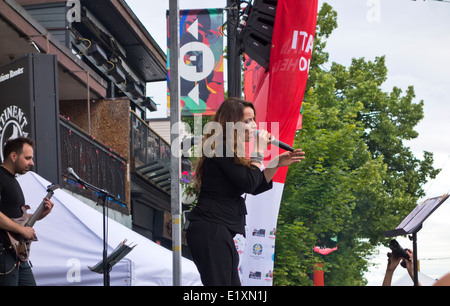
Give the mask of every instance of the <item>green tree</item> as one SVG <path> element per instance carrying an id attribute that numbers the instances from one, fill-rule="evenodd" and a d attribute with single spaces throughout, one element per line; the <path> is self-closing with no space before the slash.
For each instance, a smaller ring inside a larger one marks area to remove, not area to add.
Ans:
<path id="1" fill-rule="evenodd" d="M 367 258 L 379 244 L 388 242 L 382 235 L 383 231 L 395 227 L 410 212 L 424 192 L 422 188 L 428 178 L 434 178 L 440 171 L 433 169 L 433 154 L 425 151 L 423 160 L 419 160 L 402 141 L 418 137 L 414 128 L 423 117 L 423 101 L 415 102 L 414 88 L 410 86 L 404 94 L 401 89 L 394 87 L 391 92 L 385 92 L 380 88 L 388 76 L 384 57 L 378 57 L 373 61 L 367 61 L 363 58 L 353 60 L 349 68 L 333 62 L 329 71 L 322 68 L 328 61 L 328 55 L 325 51 L 326 39 L 337 26 L 337 13 L 325 2 L 318 13 L 315 46 L 309 77 L 303 104 L 303 129 L 297 132 L 294 145 L 306 151 L 306 159 L 288 171 L 278 222 L 274 279 L 276 285 L 311 285 L 310 275 L 314 263 L 323 262 L 327 285 L 365 285 L 364 273 L 367 269 Z M 313 252 L 314 245 L 334 246 L 336 237 L 338 250 L 326 256 Z"/>

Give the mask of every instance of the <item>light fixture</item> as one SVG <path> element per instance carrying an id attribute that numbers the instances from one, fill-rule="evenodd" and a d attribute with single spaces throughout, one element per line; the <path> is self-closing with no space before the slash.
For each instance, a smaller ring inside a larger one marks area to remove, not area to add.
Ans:
<path id="1" fill-rule="evenodd" d="M 87 55 L 93 58 L 97 66 L 100 66 L 104 64 L 108 59 L 106 54 L 102 48 L 97 44 L 93 44 L 88 50 Z"/>
<path id="2" fill-rule="evenodd" d="M 138 98 L 143 96 L 144 94 L 142 90 L 138 85 L 137 83 L 133 82 L 128 82 L 126 85 L 126 91 L 132 95 L 134 99 L 135 98 Z"/>
<path id="3" fill-rule="evenodd" d="M 150 110 L 152 112 L 156 111 L 157 109 L 156 103 L 149 97 L 141 97 L 144 99 L 142 103 L 140 104 Z"/>
<path id="4" fill-rule="evenodd" d="M 117 84 L 120 84 L 124 82 L 126 78 L 125 74 L 116 64 L 112 69 L 108 71 L 108 74 L 115 80 Z"/>

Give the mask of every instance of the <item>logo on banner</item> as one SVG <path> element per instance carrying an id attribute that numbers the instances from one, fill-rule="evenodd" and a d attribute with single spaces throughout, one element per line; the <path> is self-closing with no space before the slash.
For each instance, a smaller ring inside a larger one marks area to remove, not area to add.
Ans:
<path id="1" fill-rule="evenodd" d="M 252 233 L 252 236 L 261 237 L 265 237 L 265 229 L 254 229 Z"/>
<path id="2" fill-rule="evenodd" d="M 180 67 L 180 76 L 186 80 L 192 82 L 196 82 L 200 81 L 204 79 L 210 75 L 214 68 L 215 62 L 213 53 L 209 47 L 203 43 L 199 42 L 190 42 L 180 48 L 180 57 L 182 60 Z M 198 83 L 196 86 L 198 92 Z"/>
<path id="3" fill-rule="evenodd" d="M 215 63 L 214 55 L 210 47 L 203 43 L 199 42 L 191 42 L 186 44 L 180 48 L 180 55 L 181 63 L 179 67 L 180 71 L 180 77 L 195 84 L 194 86 L 187 95 L 195 104 L 189 105 L 185 100 L 186 105 L 192 109 L 200 107 L 200 97 L 199 82 L 207 78 L 214 69 Z"/>
<path id="4" fill-rule="evenodd" d="M 265 275 L 265 281 L 269 281 L 272 282 L 273 280 L 273 270 L 269 270 Z"/>
<path id="5" fill-rule="evenodd" d="M 235 246 L 237 250 L 238 254 L 241 254 L 245 251 L 243 251 L 245 247 L 245 241 L 243 241 L 237 234 L 234 239 Z"/>
<path id="6" fill-rule="evenodd" d="M 259 271 L 250 271 L 249 274 L 249 279 L 251 279 L 260 280 L 262 275 L 263 274 Z"/>
<path id="7" fill-rule="evenodd" d="M 14 139 L 20 137 L 27 137 L 29 134 L 25 131 L 25 127 L 30 123 L 20 107 L 12 105 L 4 109 L 0 117 L 0 140 L 1 146 L 0 155 L 3 162 L 4 158 L 3 153 L 3 148 L 6 142 L 10 139 Z"/>
<path id="8" fill-rule="evenodd" d="M 258 256 L 262 255 L 263 250 L 263 246 L 261 244 L 257 243 L 255 245 L 254 243 L 252 250 L 253 254 Z"/>
<path id="9" fill-rule="evenodd" d="M 269 238 L 271 239 L 275 239 L 276 235 L 276 228 L 272 228 L 274 229 L 270 231 L 269 234 Z"/>

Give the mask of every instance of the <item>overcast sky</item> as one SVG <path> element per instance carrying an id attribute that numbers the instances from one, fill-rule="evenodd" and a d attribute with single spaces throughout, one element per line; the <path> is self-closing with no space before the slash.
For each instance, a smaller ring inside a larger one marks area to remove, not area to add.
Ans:
<path id="1" fill-rule="evenodd" d="M 394 85 L 405 90 L 409 85 L 414 86 L 417 102 L 424 100 L 424 118 L 415 129 L 420 133 L 417 139 L 407 142 L 417 157 L 422 157 L 422 152 L 426 150 L 434 153 L 436 168 L 443 168 L 439 176 L 424 186 L 428 198 L 442 195 L 450 191 L 450 121 L 448 117 L 450 110 L 450 3 L 427 0 L 423 1 L 401 0 L 332 0 L 327 1 L 338 13 L 338 27 L 330 38 L 327 47 L 330 54 L 330 60 L 349 66 L 352 58 L 361 57 L 372 60 L 377 56 L 385 55 L 388 72 L 388 79 L 382 87 L 389 92 Z M 446 201 L 424 224 L 423 229 L 418 232 L 418 256 L 421 261 L 421 272 L 433 278 L 437 278 L 450 271 L 450 200 Z M 373 261 L 378 264 L 367 277 L 370 285 L 377 285 L 381 283 L 385 270 L 387 249 L 383 248 Z M 398 240 L 403 247 L 412 248 L 412 244 L 408 239 L 399 237 Z M 400 266 L 396 272 L 394 280 L 402 276 L 406 272 Z"/>
<path id="2" fill-rule="evenodd" d="M 331 60 L 349 67 L 352 58 L 364 57 L 368 60 L 374 60 L 376 56 L 386 56 L 388 79 L 383 86 L 384 91 L 391 91 L 394 85 L 404 90 L 410 85 L 415 86 L 416 102 L 424 99 L 424 111 L 425 117 L 416 128 L 420 135 L 417 139 L 407 142 L 417 157 L 421 158 L 424 151 L 434 152 L 435 168 L 442 168 L 441 174 L 424 186 L 428 197 L 439 196 L 450 191 L 450 81 L 450 2 L 427 0 L 319 0 L 319 8 L 326 1 L 338 12 L 338 27 L 329 38 L 327 48 Z M 418 254 L 422 273 L 437 278 L 450 271 L 450 200 L 446 201 L 425 223 L 418 235 Z M 162 49 L 166 52 L 166 11 L 169 5 L 169 0 L 125 0 L 129 5 Z M 158 111 L 151 115 L 155 117 L 166 117 L 166 82 L 148 85 L 148 93 L 158 104 Z M 366 276 L 370 285 L 380 285 L 384 275 L 386 262 L 386 249 L 381 249 L 379 255 L 374 257 L 372 262 L 376 264 Z M 227 0 L 179 0 L 179 9 L 216 8 L 224 8 Z M 403 247 L 412 248 L 412 243 L 404 237 L 398 239 Z M 394 281 L 406 273 L 400 266 L 394 275 Z"/>

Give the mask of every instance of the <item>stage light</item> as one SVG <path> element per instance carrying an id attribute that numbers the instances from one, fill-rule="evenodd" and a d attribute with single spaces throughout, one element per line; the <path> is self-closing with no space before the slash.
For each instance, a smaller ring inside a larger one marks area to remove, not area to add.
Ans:
<path id="1" fill-rule="evenodd" d="M 126 85 L 126 91 L 132 95 L 134 99 L 135 98 L 138 98 L 144 95 L 144 94 L 141 88 L 134 82 L 128 82 Z"/>
<path id="2" fill-rule="evenodd" d="M 87 55 L 93 58 L 97 66 L 100 66 L 104 64 L 108 59 L 106 54 L 102 48 L 97 44 L 93 44 L 88 50 Z"/>
<path id="3" fill-rule="evenodd" d="M 152 112 L 156 111 L 157 109 L 156 103 L 149 97 L 141 97 L 144 99 L 142 103 L 140 104 L 150 110 Z"/>
<path id="4" fill-rule="evenodd" d="M 124 82 L 126 78 L 125 74 L 124 73 L 116 64 L 112 69 L 108 71 L 108 74 L 115 80 L 117 84 L 120 84 Z"/>

